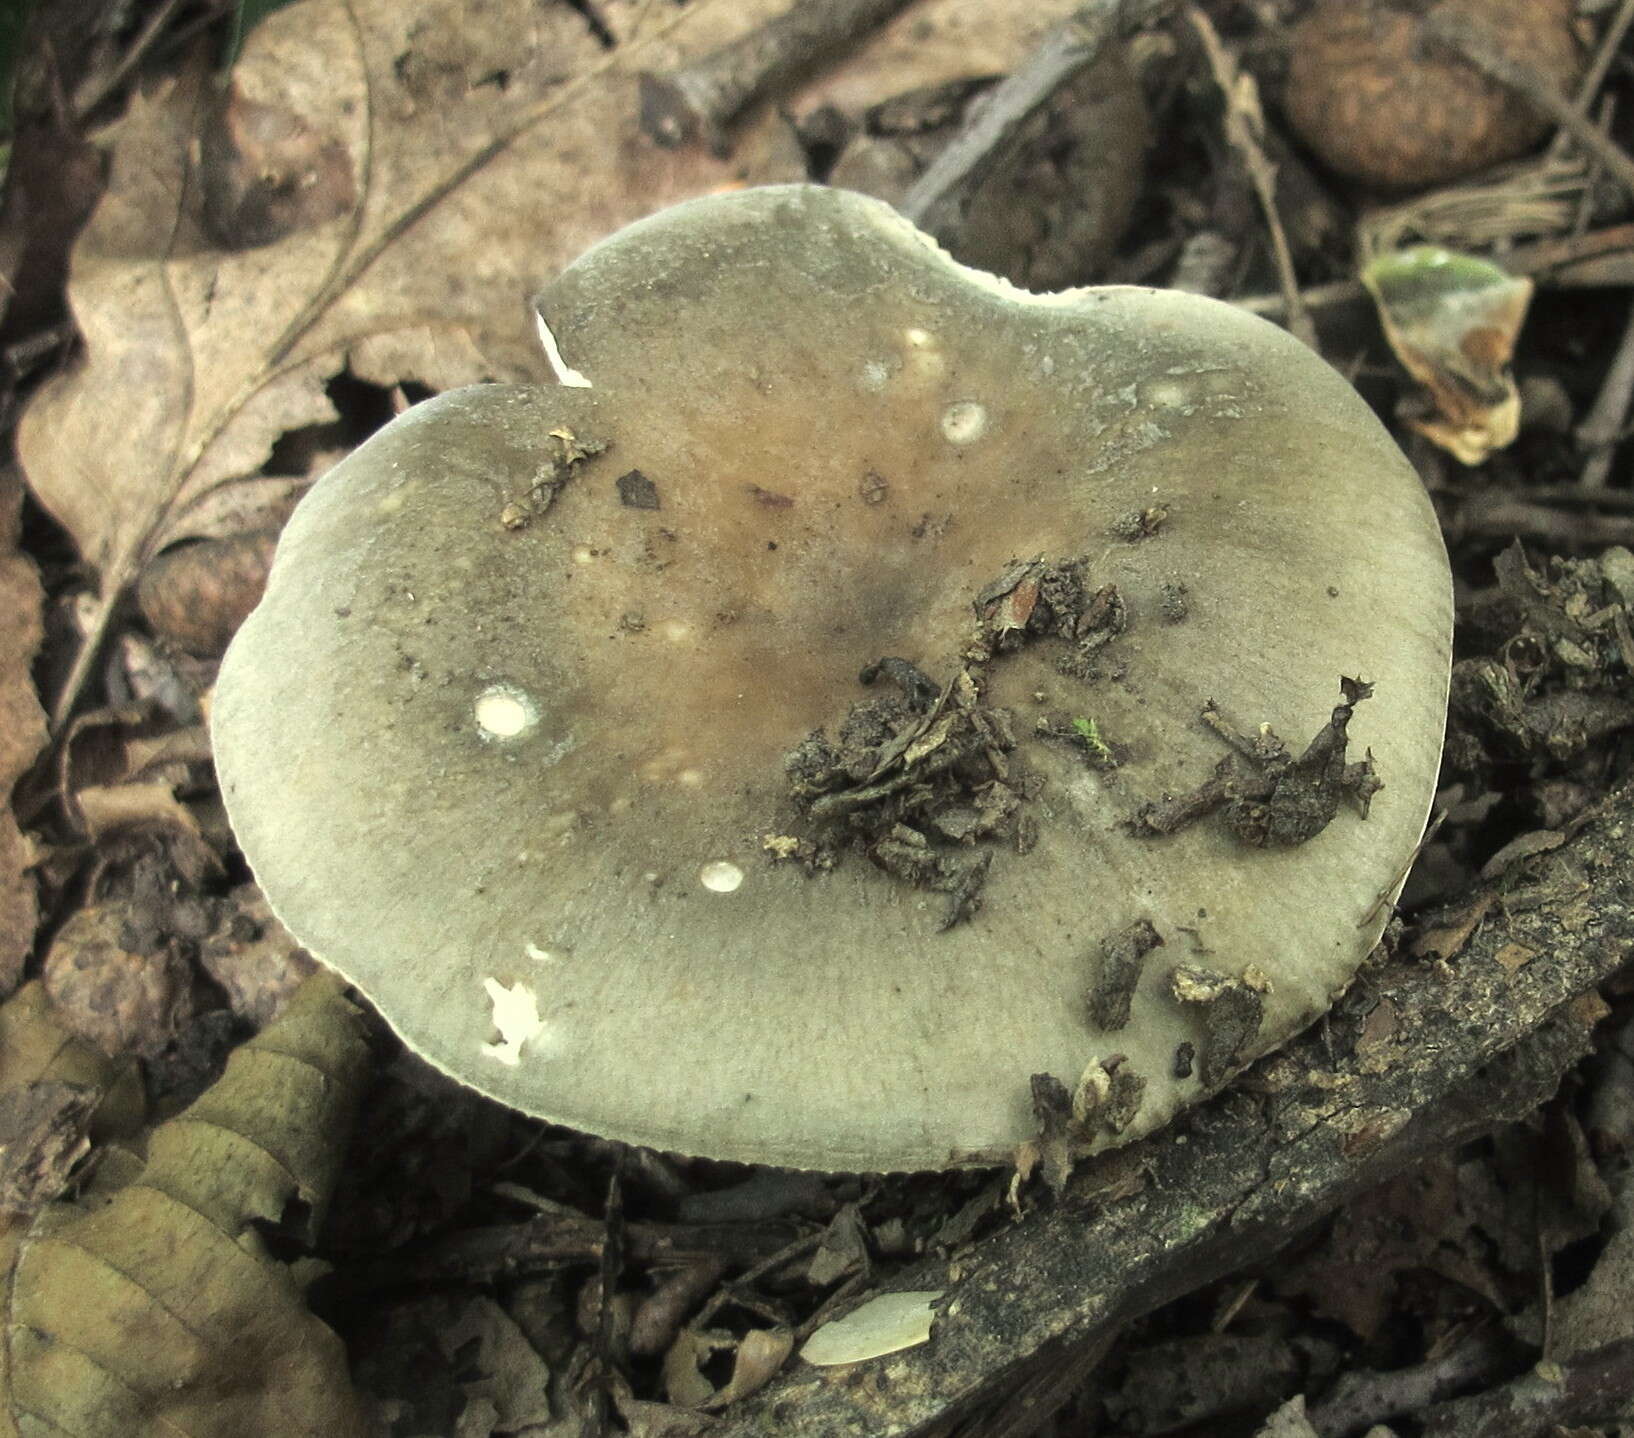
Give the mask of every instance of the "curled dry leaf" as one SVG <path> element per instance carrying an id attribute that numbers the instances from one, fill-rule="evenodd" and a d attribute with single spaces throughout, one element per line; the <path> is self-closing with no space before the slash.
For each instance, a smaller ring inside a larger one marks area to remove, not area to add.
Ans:
<path id="1" fill-rule="evenodd" d="M 210 754 L 207 734 L 201 723 L 179 728 L 156 704 L 135 703 L 76 716 L 59 748 L 59 784 L 66 803 L 92 842 L 100 842 L 117 833 L 144 833 L 171 850 L 178 869 L 195 879 L 218 871 L 221 862 L 206 840 L 195 812 L 179 795 L 207 789 Z"/>
<path id="2" fill-rule="evenodd" d="M 73 1033 L 51 1003 L 41 982 L 28 982 L 0 1008 L 0 1098 L 21 1103 L 25 1094 L 41 1088 L 67 1089 L 92 1098 L 83 1123 L 88 1137 L 98 1143 L 133 1133 L 142 1121 L 145 1101 L 141 1081 L 133 1062 L 111 1059 Z M 19 1157 L 8 1151 L 3 1158 L 8 1169 Z"/>
<path id="3" fill-rule="evenodd" d="M 16 550 L 23 487 L 14 468 L 0 471 L 0 996 L 12 991 L 32 942 L 36 921 L 35 890 L 29 874 L 30 847 L 18 826 L 9 804 L 11 790 L 45 743 L 45 720 L 31 680 L 30 665 L 42 639 L 42 590 L 33 562 Z"/>
<path id="4" fill-rule="evenodd" d="M 361 1016 L 327 973 L 308 983 L 284 1019 L 234 1054 L 222 1078 L 190 1108 L 152 1133 L 145 1170 L 98 1208 L 59 1206 L 41 1215 L 25 1236 L 12 1274 L 0 1368 L 0 1431 L 69 1432 L 84 1438 L 172 1435 L 316 1434 L 344 1438 L 368 1432 L 363 1410 L 350 1385 L 340 1340 L 307 1311 L 293 1273 L 269 1254 L 257 1228 L 299 1213 L 311 1232 L 328 1200 L 356 1104 L 366 1055 Z M 245 1354 L 263 1355 L 266 1361 L 246 1366 Z"/>
<path id="5" fill-rule="evenodd" d="M 996 78 L 1016 68 L 1054 25 L 1071 13 L 1081 0 L 1039 0 L 1025 7 L 995 6 L 988 0 L 919 0 L 888 22 L 844 64 L 807 82 L 793 99 L 790 110 L 802 118 L 825 103 L 855 114 L 912 91 L 924 91 L 967 78 Z"/>
<path id="6" fill-rule="evenodd" d="M 666 1392 L 673 1403 L 689 1409 L 720 1409 L 760 1389 L 776 1374 L 793 1350 L 793 1333 L 786 1329 L 752 1329 L 740 1338 L 728 1330 L 689 1327 L 681 1329 L 666 1352 L 663 1365 Z M 730 1376 L 724 1385 L 717 1386 L 702 1370 L 710 1361 L 725 1352 L 733 1353 Z"/>
<path id="7" fill-rule="evenodd" d="M 453 0 L 404 7 L 389 0 L 303 0 L 276 13 L 255 29 L 234 71 L 240 94 L 282 107 L 286 128 L 308 137 L 325 175 L 350 174 L 356 203 L 256 248 L 225 250 L 210 231 L 190 166 L 193 142 L 210 111 L 208 73 L 201 62 L 137 98 L 113 134 L 108 191 L 75 247 L 70 300 L 84 339 L 85 363 L 43 389 L 22 421 L 17 442 L 29 483 L 99 574 L 101 597 L 85 650 L 58 703 L 59 719 L 71 705 L 117 598 L 150 560 L 178 537 L 199 533 L 224 487 L 258 472 L 281 433 L 336 417 L 325 383 L 343 370 L 387 386 L 410 378 L 437 390 L 479 380 L 540 375 L 528 295 L 590 243 L 630 220 L 679 198 L 736 183 L 804 177 L 799 153 L 775 115 L 742 137 L 730 163 L 696 151 L 660 152 L 636 135 L 635 72 L 699 55 L 780 6 L 773 0 L 696 7 L 650 25 L 647 40 L 606 57 L 575 8 L 501 0 L 475 11 Z"/>
<path id="8" fill-rule="evenodd" d="M 751 1329 L 739 1342 L 731 1376 L 727 1384 L 710 1403 L 710 1407 L 724 1407 L 757 1391 L 775 1376 L 793 1349 L 793 1333 L 786 1329 Z"/>
<path id="9" fill-rule="evenodd" d="M 202 540 L 177 546 L 157 556 L 142 572 L 136 594 L 142 614 L 157 635 L 190 654 L 203 657 L 219 656 L 262 593 L 277 537 L 276 529 L 260 529 L 226 538 Z"/>
<path id="10" fill-rule="evenodd" d="M 1512 276 L 1488 260 L 1431 246 L 1416 246 L 1377 255 L 1361 270 L 1361 279 L 1375 300 L 1386 337 L 1403 366 L 1424 389 L 1424 400 L 1409 405 L 1405 416 L 1414 428 L 1466 465 L 1477 465 L 1515 440 L 1520 428 L 1520 400 L 1510 365 L 1534 286 L 1529 278 Z"/>

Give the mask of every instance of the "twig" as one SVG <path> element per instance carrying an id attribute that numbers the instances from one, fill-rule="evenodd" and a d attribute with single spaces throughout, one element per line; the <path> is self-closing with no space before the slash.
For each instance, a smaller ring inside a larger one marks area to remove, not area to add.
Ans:
<path id="1" fill-rule="evenodd" d="M 1368 299 L 1368 293 L 1360 281 L 1347 279 L 1329 282 L 1304 289 L 1299 294 L 1300 301 L 1308 310 L 1326 308 L 1342 304 L 1355 303 Z M 1281 318 L 1289 312 L 1288 297 L 1282 293 L 1239 297 L 1229 302 L 1246 311 L 1269 318 Z"/>
<path id="2" fill-rule="evenodd" d="M 1578 88 L 1575 103 L 1579 112 L 1586 116 L 1607 75 L 1630 24 L 1634 22 L 1634 0 L 1622 0 L 1617 14 L 1605 31 L 1596 54 Z M 1571 142 L 1571 133 L 1563 128 L 1557 132 L 1548 149 L 1549 159 L 1558 158 Z"/>
<path id="3" fill-rule="evenodd" d="M 416 1250 L 395 1254 L 388 1260 L 371 1259 L 341 1267 L 325 1281 L 325 1291 L 335 1302 L 371 1298 L 381 1292 L 409 1286 L 493 1281 L 542 1271 L 571 1263 L 599 1266 L 606 1240 L 606 1225 L 598 1219 L 577 1215 L 547 1214 L 521 1223 L 470 1229 Z M 631 1263 L 677 1265 L 717 1260 L 732 1266 L 761 1264 L 768 1259 L 786 1259 L 793 1245 L 813 1240 L 790 1240 L 795 1226 L 789 1223 L 696 1225 L 629 1221 L 624 1230 L 624 1256 Z"/>
<path id="4" fill-rule="evenodd" d="M 1511 274 L 1532 276 L 1545 284 L 1614 283 L 1604 275 L 1578 280 L 1573 268 L 1627 258 L 1630 272 L 1620 282 L 1634 285 L 1634 224 L 1623 224 L 1582 235 L 1542 241 L 1519 247 L 1503 256 L 1503 267 Z M 1341 280 L 1307 288 L 1300 293 L 1306 307 L 1319 308 L 1364 300 L 1367 292 L 1358 280 Z M 1232 302 L 1242 309 L 1268 317 L 1279 317 L 1287 312 L 1287 299 L 1281 294 L 1240 297 Z"/>
<path id="5" fill-rule="evenodd" d="M 1420 1414 L 1423 1438 L 1479 1438 L 1499 1434 L 1558 1433 L 1569 1427 L 1612 1425 L 1625 1418 L 1634 1402 L 1634 1338 L 1625 1338 L 1569 1359 L 1542 1364 L 1522 1377 L 1489 1391 L 1437 1405 Z"/>
<path id="6" fill-rule="evenodd" d="M 1571 512 L 1586 510 L 1603 510 L 1619 514 L 1634 515 L 1634 491 L 1617 489 L 1586 494 L 1580 484 L 1568 483 L 1532 485 L 1522 488 L 1482 483 L 1465 495 L 1466 501 L 1498 505 L 1520 503 L 1531 503 L 1547 508 L 1556 508 Z"/>
<path id="7" fill-rule="evenodd" d="M 823 1231 L 816 1231 L 797 1238 L 750 1266 L 746 1271 L 724 1284 L 710 1297 L 694 1320 L 694 1327 L 704 1328 L 710 1325 L 721 1308 L 733 1299 L 735 1290 L 744 1289 L 788 1264 L 815 1251 L 822 1242 Z"/>
<path id="8" fill-rule="evenodd" d="M 180 6 L 181 0 L 164 0 L 152 12 L 137 35 L 114 66 L 99 77 L 88 77 L 75 94 L 73 104 L 73 117 L 76 123 L 82 123 L 124 80 L 140 62 L 162 33 Z"/>
<path id="9" fill-rule="evenodd" d="M 1173 0 L 1090 0 L 1049 31 L 1029 59 L 991 90 L 960 130 L 904 195 L 897 208 L 920 228 L 944 242 L 957 232 L 967 205 L 985 180 L 1008 158 L 1030 121 L 1044 109 L 1062 86 L 1096 62 L 1121 30 L 1154 19 L 1171 6 Z"/>
<path id="10" fill-rule="evenodd" d="M 910 0 L 799 0 L 793 7 L 699 60 L 666 73 L 644 72 L 640 78 L 640 127 L 650 140 L 671 149 L 701 138 L 718 157 L 727 155 L 726 128 L 752 101 L 832 57 L 897 14 Z"/>
<path id="11" fill-rule="evenodd" d="M 1517 1344 L 1493 1326 L 1471 1332 L 1451 1348 L 1414 1367 L 1384 1371 L 1357 1370 L 1345 1374 L 1335 1383 L 1333 1392 L 1309 1410 L 1311 1425 L 1322 1435 L 1357 1433 L 1400 1416 L 1416 1414 L 1456 1393 L 1498 1382 L 1514 1370 Z"/>
<path id="12" fill-rule="evenodd" d="M 1288 330 L 1309 347 L 1320 352 L 1315 328 L 1301 295 L 1288 242 L 1275 201 L 1276 169 L 1267 156 L 1262 142 L 1266 127 L 1255 80 L 1239 68 L 1210 21 L 1194 3 L 1185 5 L 1185 16 L 1200 40 L 1213 77 L 1225 104 L 1224 124 L 1227 141 L 1241 157 L 1261 207 L 1271 239 L 1275 265 L 1286 308 Z"/>
<path id="13" fill-rule="evenodd" d="M 1584 490 L 1597 490 L 1605 487 L 1618 442 L 1622 438 L 1634 392 L 1634 307 L 1631 307 L 1620 343 L 1606 372 L 1594 404 L 1577 431 L 1577 442 L 1587 456 L 1579 481 Z"/>
<path id="14" fill-rule="evenodd" d="M 1540 241 L 1518 247 L 1503 257 L 1504 266 L 1510 273 L 1531 275 L 1542 282 L 1563 285 L 1612 283 L 1603 275 L 1590 278 L 1594 264 L 1623 260 L 1634 264 L 1634 224 L 1623 224 L 1588 233 Z M 1619 282 L 1625 284 L 1634 283 L 1634 269 Z"/>
<path id="15" fill-rule="evenodd" d="M 1634 546 L 1634 517 L 1568 512 L 1523 500 L 1490 500 L 1477 496 L 1446 523 L 1449 541 L 1468 538 L 1519 539 L 1550 549 L 1566 551 L 1591 551 L 1614 545 Z"/>
<path id="16" fill-rule="evenodd" d="M 1587 113 L 1566 99 L 1534 67 L 1501 51 L 1479 25 L 1471 23 L 1464 12 L 1441 4 L 1426 15 L 1427 33 L 1452 49 L 1487 76 L 1521 96 L 1536 109 L 1564 129 L 1618 181 L 1628 195 L 1634 198 L 1634 160 L 1592 122 Z"/>
<path id="17" fill-rule="evenodd" d="M 1529 907 L 1496 905 L 1459 954 L 1440 964 L 1384 963 L 1367 971 L 1369 997 L 1391 1004 L 1398 1026 L 1385 1054 L 1362 1043 L 1364 1007 L 1335 1011 L 1331 1053 L 1316 1032 L 1296 1041 L 1275 1061 L 1286 1070 L 1272 1092 L 1228 1091 L 1184 1123 L 1184 1144 L 1172 1128 L 1106 1160 L 1150 1177 L 1143 1190 L 1117 1198 L 1095 1195 L 1095 1162 L 1070 1182 L 1060 1198 L 962 1254 L 954 1271 L 946 1258 L 927 1258 L 897 1280 L 906 1287 L 948 1290 L 929 1343 L 891 1357 L 887 1382 L 859 1384 L 798 1364 L 726 1415 L 714 1438 L 758 1438 L 798 1412 L 801 1438 L 905 1438 L 943 1431 L 1044 1363 L 1159 1305 L 1268 1258 L 1339 1203 L 1469 1138 L 1524 1115 L 1555 1092 L 1562 1074 L 1589 1049 L 1599 1006 L 1577 1003 L 1634 956 L 1634 856 L 1626 838 L 1634 817 L 1634 787 L 1614 793 L 1564 845 L 1519 865 L 1511 885 L 1526 889 Z M 1534 956 L 1516 971 L 1496 957 L 1514 943 Z M 1488 1432 L 1538 1432 L 1520 1425 Z"/>
<path id="18" fill-rule="evenodd" d="M 633 45 L 638 42 L 652 12 L 657 0 L 640 0 L 640 7 L 628 24 L 623 41 L 624 45 Z"/>

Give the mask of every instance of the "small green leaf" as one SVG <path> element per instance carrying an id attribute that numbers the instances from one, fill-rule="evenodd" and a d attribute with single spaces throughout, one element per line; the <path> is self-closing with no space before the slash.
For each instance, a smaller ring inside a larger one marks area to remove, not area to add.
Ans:
<path id="1" fill-rule="evenodd" d="M 1114 757 L 1109 747 L 1101 737 L 1096 722 L 1091 718 L 1079 716 L 1072 719 L 1072 727 L 1085 747 L 1091 752 L 1098 761 L 1109 764 L 1114 762 Z"/>

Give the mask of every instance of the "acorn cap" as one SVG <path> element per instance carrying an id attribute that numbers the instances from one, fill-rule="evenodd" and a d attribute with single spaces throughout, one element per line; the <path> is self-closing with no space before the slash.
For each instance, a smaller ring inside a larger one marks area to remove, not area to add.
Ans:
<path id="1" fill-rule="evenodd" d="M 579 259 L 537 302 L 556 384 L 457 390 L 412 408 L 318 482 L 285 529 L 265 596 L 224 660 L 212 712 L 219 774 L 232 823 L 270 904 L 301 941 L 360 988 L 416 1051 L 469 1085 L 526 1112 L 619 1140 L 716 1158 L 831 1170 L 903 1170 L 1002 1160 L 1037 1129 L 1034 1074 L 1059 1077 L 1089 1148 L 1137 1138 L 1323 1013 L 1372 948 L 1423 827 L 1437 773 L 1450 659 L 1451 581 L 1435 517 L 1414 473 L 1359 397 L 1318 357 L 1272 325 L 1202 297 L 1127 287 L 1034 297 L 959 265 L 879 201 L 793 185 L 700 198 L 626 228 Z M 1219 780 L 1230 720 L 1269 753 L 1268 723 L 1295 757 L 1333 721 L 1346 708 L 1352 765 L 1370 749 L 1382 784 L 1365 820 L 1347 803 L 1305 842 L 1260 844 L 1240 837 L 1284 806 L 1239 754 L 1235 799 L 1164 831 L 1178 801 Z M 786 757 L 818 728 L 832 741 L 860 700 L 888 719 L 881 766 L 818 815 L 834 777 L 792 786 Z M 1008 827 L 931 832 L 913 802 L 912 765 L 970 786 L 972 807 L 1007 789 Z M 935 699 L 881 701 L 858 674 L 883 656 L 905 659 L 938 686 Z M 989 750 L 937 771 L 935 721 L 976 704 Z M 1072 556 L 1088 600 L 1047 636 L 1019 632 Z M 887 838 L 986 881 L 974 895 L 886 862 Z M 1341 697 L 1341 675 L 1376 687 L 1366 705 Z M 871 782 L 888 790 L 872 811 L 855 798 Z"/>

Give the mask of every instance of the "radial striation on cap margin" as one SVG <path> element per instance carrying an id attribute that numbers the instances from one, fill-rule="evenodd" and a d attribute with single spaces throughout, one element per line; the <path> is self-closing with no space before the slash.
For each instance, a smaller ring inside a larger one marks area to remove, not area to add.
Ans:
<path id="1" fill-rule="evenodd" d="M 716 1158 L 830 1170 L 904 1170 L 1003 1160 L 1034 1132 L 1033 1075 L 1121 1095 L 1118 1121 L 1088 1134 L 1092 1149 L 1138 1138 L 1325 1011 L 1373 946 L 1425 821 L 1437 773 L 1449 667 L 1451 584 L 1435 517 L 1415 475 L 1361 399 L 1317 357 L 1270 324 L 1192 295 L 1119 287 L 1036 297 L 956 264 L 885 205 L 848 192 L 793 185 L 697 199 L 636 223 L 587 252 L 538 298 L 554 382 L 457 390 L 410 409 L 319 481 L 286 527 L 266 593 L 224 660 L 212 716 L 221 785 L 234 828 L 271 905 L 299 939 L 361 989 L 417 1052 L 466 1083 L 521 1110 L 614 1139 Z M 941 852 L 992 857 L 977 904 L 944 930 L 948 898 L 845 847 L 827 873 L 776 858 L 764 841 L 823 843 L 791 794 L 784 758 L 814 730 L 837 733 L 869 664 L 897 656 L 946 687 L 971 636 L 975 597 L 1031 556 L 1080 556 L 1089 589 L 1114 587 L 1122 623 L 1097 670 L 1062 673 L 1063 642 L 1041 638 L 980 668 L 983 704 L 1008 712 L 1030 849 L 994 835 Z M 1208 701 L 1249 735 L 1268 724 L 1296 755 L 1334 713 L 1341 675 L 1375 686 L 1349 726 L 1350 760 L 1370 750 L 1383 791 L 1296 846 L 1250 847 L 1215 812 L 1160 836 L 1130 832 L 1142 806 L 1205 783 L 1229 747 L 1200 717 Z M 1125 950 L 1128 1022 L 1098 994 L 1119 941 L 1148 924 L 1156 942 Z M 1254 1021 L 1222 1051 L 1209 995 L 1248 989 Z M 1105 754 L 1034 734 L 1044 714 L 1067 715 Z"/>

